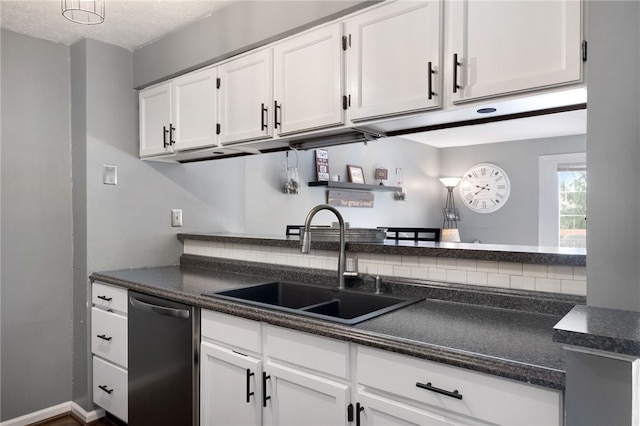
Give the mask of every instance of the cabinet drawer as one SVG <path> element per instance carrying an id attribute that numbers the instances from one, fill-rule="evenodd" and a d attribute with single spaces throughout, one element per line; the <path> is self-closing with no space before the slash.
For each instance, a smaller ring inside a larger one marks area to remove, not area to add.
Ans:
<path id="1" fill-rule="evenodd" d="M 201 335 L 203 339 L 207 339 L 250 351 L 254 353 L 261 353 L 262 343 L 260 322 L 217 312 L 205 310 L 201 311 Z"/>
<path id="2" fill-rule="evenodd" d="M 345 342 L 301 332 L 273 326 L 266 326 L 265 353 L 269 358 L 282 361 L 341 378 L 348 378 L 349 344 Z"/>
<path id="3" fill-rule="evenodd" d="M 562 393 L 557 391 L 441 364 L 370 348 L 359 346 L 357 357 L 357 383 L 372 392 L 381 391 L 439 408 L 493 423 L 508 425 L 562 425 Z M 456 391 L 464 397 L 460 399 L 418 387 L 416 383 L 425 384 L 430 383 L 432 387 L 451 392 Z"/>
<path id="4" fill-rule="evenodd" d="M 126 422 L 128 419 L 128 378 L 127 371 L 123 369 L 94 356 L 93 359 L 93 402 L 97 405 Z"/>
<path id="5" fill-rule="evenodd" d="M 127 317 L 116 313 L 112 313 L 93 307 L 92 309 L 91 342 L 92 352 L 106 359 L 123 367 L 127 368 Z"/>
<path id="6" fill-rule="evenodd" d="M 103 284 L 95 282 L 92 286 L 92 303 L 96 306 L 109 310 L 117 311 L 126 314 L 127 312 L 127 291 L 126 289 Z"/>

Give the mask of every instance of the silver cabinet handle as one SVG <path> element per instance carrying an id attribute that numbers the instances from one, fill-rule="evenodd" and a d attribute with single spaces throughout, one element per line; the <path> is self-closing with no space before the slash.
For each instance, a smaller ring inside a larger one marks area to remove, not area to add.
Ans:
<path id="1" fill-rule="evenodd" d="M 161 306 L 156 305 L 141 301 L 130 295 L 129 300 L 131 305 L 136 308 L 146 312 L 153 313 L 165 316 L 175 317 L 187 319 L 191 316 L 189 310 L 172 308 Z"/>

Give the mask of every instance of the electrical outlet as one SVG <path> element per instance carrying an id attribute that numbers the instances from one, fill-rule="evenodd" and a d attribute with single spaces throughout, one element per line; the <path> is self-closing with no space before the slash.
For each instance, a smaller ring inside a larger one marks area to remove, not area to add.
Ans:
<path id="1" fill-rule="evenodd" d="M 171 223 L 172 227 L 181 227 L 182 225 L 182 210 L 180 209 L 172 209 L 171 214 Z"/>

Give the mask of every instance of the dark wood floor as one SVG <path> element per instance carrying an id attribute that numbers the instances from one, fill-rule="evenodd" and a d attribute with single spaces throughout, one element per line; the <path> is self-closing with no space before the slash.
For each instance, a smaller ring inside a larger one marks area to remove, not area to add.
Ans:
<path id="1" fill-rule="evenodd" d="M 47 420 L 40 422 L 34 423 L 28 426 L 121 426 L 125 425 L 125 424 L 110 416 L 101 418 L 101 419 L 86 424 L 80 421 L 70 414 L 66 414 Z"/>

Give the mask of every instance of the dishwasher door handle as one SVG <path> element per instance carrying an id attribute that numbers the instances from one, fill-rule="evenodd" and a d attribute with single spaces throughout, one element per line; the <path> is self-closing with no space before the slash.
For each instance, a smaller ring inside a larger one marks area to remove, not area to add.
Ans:
<path id="1" fill-rule="evenodd" d="M 130 303 L 133 307 L 141 310 L 146 312 L 158 314 L 160 315 L 174 317 L 188 319 L 190 316 L 190 310 L 170 308 L 163 306 L 156 305 L 141 301 L 130 295 L 129 299 Z"/>

